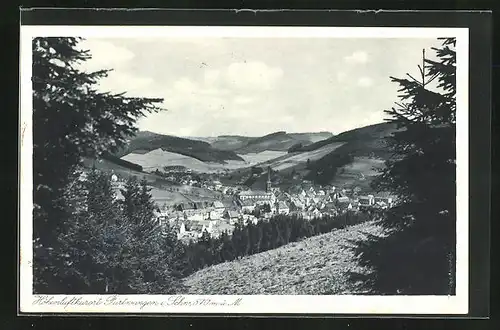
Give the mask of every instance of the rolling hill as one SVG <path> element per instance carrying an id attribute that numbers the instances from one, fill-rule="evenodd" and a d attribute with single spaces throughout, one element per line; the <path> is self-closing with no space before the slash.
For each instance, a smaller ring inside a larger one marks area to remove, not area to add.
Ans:
<path id="1" fill-rule="evenodd" d="M 279 185 L 284 188 L 299 183 L 304 180 L 312 181 L 318 184 L 331 184 L 335 186 L 351 187 L 356 186 L 362 189 L 370 190 L 370 183 L 383 167 L 385 162 L 390 156 L 385 138 L 392 134 L 396 129 L 395 125 L 387 123 L 381 123 L 351 130 L 308 145 L 297 148 L 293 151 L 279 157 L 254 165 L 264 169 L 269 165 L 277 174 Z M 262 175 L 250 178 L 251 169 L 240 170 L 236 173 L 232 173 L 232 179 L 243 181 L 247 176 L 246 184 L 255 189 L 261 189 L 265 186 L 266 176 Z"/>
<path id="2" fill-rule="evenodd" d="M 311 162 L 307 167 L 308 172 L 305 176 L 306 179 L 322 184 L 327 183 L 341 185 L 352 185 L 358 183 L 362 186 L 368 186 L 371 180 L 377 173 L 376 169 L 382 168 L 385 162 L 391 155 L 386 138 L 398 129 L 395 124 L 389 123 L 381 123 L 360 128 L 344 132 L 336 136 L 299 149 L 302 152 L 314 150 L 322 148 L 327 145 L 342 143 L 342 145 L 323 157 Z"/>
<path id="3" fill-rule="evenodd" d="M 158 149 L 191 157 L 199 160 L 203 162 L 215 162 L 222 163 L 229 160 L 242 161 L 244 160 L 231 150 L 221 150 L 213 148 L 209 143 L 202 141 L 154 133 L 146 131 L 140 131 L 134 137 L 129 140 L 127 147 L 114 155 L 120 158 L 131 153 L 142 154 Z"/>
<path id="4" fill-rule="evenodd" d="M 271 151 L 287 151 L 292 146 L 299 143 L 307 145 L 332 137 L 332 133 L 328 132 L 300 133 L 288 133 L 283 131 L 271 133 L 260 137 L 252 137 L 236 135 L 222 135 L 215 137 L 186 137 L 193 140 L 197 140 L 209 143 L 213 148 L 221 150 L 234 151 L 239 154 L 253 153 L 257 153 L 268 150 Z"/>
<path id="5" fill-rule="evenodd" d="M 350 186 L 354 185 L 368 188 L 372 179 L 376 176 L 390 155 L 385 138 L 397 130 L 393 123 L 381 123 L 347 131 L 334 136 L 329 132 L 307 133 L 298 133 L 276 132 L 260 137 L 248 137 L 232 135 L 204 138 L 197 137 L 181 138 L 148 132 L 140 132 L 129 144 L 128 151 L 132 151 L 121 158 L 126 161 L 142 166 L 146 172 L 169 166 L 182 166 L 197 172 L 213 173 L 218 172 L 232 172 L 226 178 L 228 183 L 244 183 L 255 188 L 261 188 L 265 183 L 265 176 L 251 176 L 252 167 L 270 168 L 278 172 L 278 184 L 293 184 L 303 180 L 308 180 L 321 184 L 333 184 L 337 186 Z M 297 177 L 295 181 L 290 177 Z"/>
<path id="6" fill-rule="evenodd" d="M 315 150 L 329 144 L 334 143 L 342 142 L 350 144 L 349 150 L 356 151 L 356 156 L 364 156 L 369 155 L 373 152 L 386 156 L 386 144 L 384 139 L 397 130 L 396 125 L 391 123 L 380 123 L 343 132 L 339 134 L 297 149 L 296 151 L 310 151 Z"/>
<path id="7" fill-rule="evenodd" d="M 180 166 L 195 172 L 204 173 L 212 173 L 224 170 L 225 169 L 232 169 L 248 165 L 243 159 L 241 161 L 231 160 L 227 160 L 223 163 L 217 162 L 208 162 L 202 161 L 194 157 L 179 153 L 167 151 L 161 148 L 159 148 L 145 153 L 138 153 L 132 152 L 120 158 L 126 161 L 142 166 L 145 171 L 152 172 L 157 169 L 161 171 L 166 166 Z"/>
<path id="8" fill-rule="evenodd" d="M 151 187 L 151 191 L 152 199 L 160 206 L 164 204 L 174 204 L 183 202 L 200 201 L 210 201 L 217 197 L 217 194 L 207 189 L 194 187 L 187 185 L 182 185 L 174 184 L 153 173 L 142 172 L 130 167 L 123 166 L 124 162 L 115 163 L 113 158 L 105 159 L 98 159 L 84 158 L 83 164 L 84 168 L 89 169 L 94 166 L 101 171 L 115 174 L 121 179 L 125 179 L 134 176 L 140 179 L 145 179 Z"/>
<path id="9" fill-rule="evenodd" d="M 125 166 L 121 163 L 115 162 L 113 158 L 102 158 L 100 159 L 84 158 L 83 163 L 84 168 L 91 169 L 94 165 L 96 169 L 106 172 L 112 172 L 119 176 L 119 177 L 126 178 L 133 176 L 140 178 L 145 178 L 148 182 L 153 183 L 162 178 L 152 174 L 143 172 L 139 167 L 134 168 L 134 166 Z M 132 164 L 136 166 L 136 164 Z"/>
<path id="10" fill-rule="evenodd" d="M 271 151 L 264 151 L 259 153 L 239 155 L 242 159 L 241 161 L 235 160 L 227 160 L 223 163 L 217 162 L 205 162 L 193 157 L 178 153 L 166 151 L 159 147 L 158 149 L 142 153 L 132 152 L 122 157 L 121 160 L 138 165 L 148 172 L 152 172 L 158 169 L 161 171 L 167 166 L 176 167 L 182 167 L 198 173 L 208 173 L 225 172 L 242 168 L 247 168 L 259 163 L 287 154 L 285 152 Z"/>
<path id="11" fill-rule="evenodd" d="M 205 141 L 210 143 L 212 147 L 220 150 L 224 150 L 235 151 L 246 146 L 251 140 L 255 139 L 255 137 L 250 137 L 234 135 L 223 135 L 213 138 L 207 138 Z"/>
<path id="12" fill-rule="evenodd" d="M 266 150 L 277 151 L 288 151 L 289 148 L 300 143 L 303 145 L 308 145 L 331 137 L 332 133 L 328 132 L 306 133 L 288 133 L 284 131 L 276 132 L 260 137 L 250 139 L 252 140 L 247 141 L 245 145 L 233 150 L 239 154 L 254 153 L 262 152 Z"/>
<path id="13" fill-rule="evenodd" d="M 369 235 L 384 236 L 386 231 L 376 223 L 372 221 L 337 230 L 286 245 L 276 249 L 249 256 L 241 259 L 212 266 L 201 270 L 187 277 L 183 282 L 187 287 L 187 294 L 216 295 L 237 295 L 254 294 L 277 295 L 321 295 L 344 294 L 367 294 L 361 290 L 361 283 L 353 283 L 348 276 L 352 273 L 366 274 L 370 271 L 358 265 L 358 258 L 351 249 L 357 242 L 366 239 Z"/>
<path id="14" fill-rule="evenodd" d="M 330 132 L 306 133 L 296 133 L 276 132 L 260 137 L 249 137 L 233 135 L 224 135 L 216 137 L 178 137 L 154 133 L 146 131 L 142 131 L 129 141 L 128 146 L 113 156 L 118 156 L 123 160 L 143 167 L 145 171 L 161 170 L 165 166 L 182 166 L 193 171 L 209 173 L 245 168 L 286 155 L 288 148 L 298 143 L 307 145 L 332 136 Z"/>

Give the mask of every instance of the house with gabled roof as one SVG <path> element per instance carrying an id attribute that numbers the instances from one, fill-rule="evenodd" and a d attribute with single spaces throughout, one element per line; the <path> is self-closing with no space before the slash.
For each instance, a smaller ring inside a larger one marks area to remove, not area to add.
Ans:
<path id="1" fill-rule="evenodd" d="M 337 200 L 337 202 L 341 203 L 345 203 L 350 201 L 349 197 L 343 196 L 342 197 L 338 197 Z"/>
<path id="2" fill-rule="evenodd" d="M 194 204 L 189 202 L 185 202 L 187 203 L 182 203 L 178 204 L 177 209 L 177 210 L 182 211 L 188 211 L 195 210 L 196 208 Z"/>
<path id="3" fill-rule="evenodd" d="M 204 209 L 205 207 L 205 206 L 203 202 L 194 202 L 193 204 L 195 209 L 200 210 L 200 209 Z"/>
<path id="4" fill-rule="evenodd" d="M 277 214 L 281 214 L 285 215 L 289 214 L 290 210 L 289 206 L 283 201 L 280 201 L 276 203 L 276 212 Z"/>
<path id="5" fill-rule="evenodd" d="M 321 217 L 322 215 L 322 213 L 316 208 L 314 208 L 311 213 L 312 213 L 312 216 L 315 217 Z"/>
<path id="6" fill-rule="evenodd" d="M 238 222 L 238 221 L 240 217 L 240 213 L 235 210 L 227 210 L 225 213 L 225 218 L 229 220 L 230 224 L 234 224 L 234 223 Z"/>
<path id="7" fill-rule="evenodd" d="M 350 200 L 349 199 L 345 200 L 337 201 L 337 207 L 339 210 L 344 212 L 345 211 L 354 209 L 353 208 L 353 206 Z"/>
<path id="8" fill-rule="evenodd" d="M 395 200 L 395 196 L 391 195 L 390 193 L 384 192 L 380 192 L 376 194 L 378 195 L 374 197 L 374 201 L 377 202 L 384 202 L 387 206 L 388 207 L 392 207 L 392 204 L 393 206 Z"/>
<path id="9" fill-rule="evenodd" d="M 294 197 L 291 201 L 291 208 L 293 208 L 295 210 L 303 210 L 305 207 L 304 203 L 303 203 L 299 200 L 295 198 Z"/>
<path id="10" fill-rule="evenodd" d="M 244 200 L 240 202 L 240 205 L 243 212 L 250 213 L 254 211 L 256 207 L 256 203 L 254 201 L 250 200 Z"/>
<path id="11" fill-rule="evenodd" d="M 212 205 L 215 209 L 223 209 L 225 208 L 224 204 L 220 201 L 217 200 L 213 202 Z"/>

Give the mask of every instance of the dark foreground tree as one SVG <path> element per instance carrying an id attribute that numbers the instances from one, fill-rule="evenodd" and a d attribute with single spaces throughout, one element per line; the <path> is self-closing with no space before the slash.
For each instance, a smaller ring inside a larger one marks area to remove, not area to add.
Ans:
<path id="1" fill-rule="evenodd" d="M 362 254 L 362 263 L 374 269 L 374 276 L 364 282 L 377 292 L 391 294 L 397 293 L 408 294 L 455 294 L 456 197 L 455 132 L 456 93 L 455 80 L 456 63 L 455 38 L 441 39 L 442 45 L 438 48 L 434 48 L 437 60 L 431 60 L 424 57 L 423 62 L 419 67 L 421 75 L 417 79 L 409 75 L 403 79 L 391 77 L 392 81 L 400 85 L 401 100 L 393 109 L 386 111 L 391 117 L 390 122 L 396 123 L 399 129 L 389 140 L 394 155 L 373 186 L 380 191 L 390 191 L 399 197 L 397 206 L 389 210 L 385 215 L 383 224 L 393 232 L 386 238 L 375 238 L 362 244 L 359 249 Z"/>
<path id="2" fill-rule="evenodd" d="M 171 236 L 163 235 L 152 214 L 148 220 L 140 213 L 141 223 L 124 216 L 125 211 L 117 200 L 108 174 L 92 170 L 86 181 L 71 186 L 71 197 L 79 196 L 80 201 L 73 210 L 58 239 L 58 248 L 50 259 L 45 261 L 46 268 L 40 269 L 35 278 L 35 293 L 96 294 L 115 293 L 126 294 L 143 293 L 156 294 L 160 293 L 167 294 L 177 293 L 182 287 L 179 280 L 180 274 L 174 269 L 176 265 L 173 259 L 177 258 Z M 150 205 L 150 200 L 141 205 L 142 201 L 134 200 L 135 209 L 147 209 Z"/>
<path id="3" fill-rule="evenodd" d="M 133 135 L 137 129 L 134 125 L 137 119 L 145 114 L 161 110 L 154 104 L 163 100 L 158 99 L 126 97 L 122 94 L 102 93 L 95 88 L 100 79 L 106 77 L 110 70 L 103 70 L 88 73 L 79 68 L 80 64 L 91 58 L 90 52 L 79 49 L 80 38 L 38 37 L 32 41 L 33 59 L 32 82 L 33 86 L 33 112 L 34 134 L 33 142 L 34 200 L 34 234 L 44 246 L 48 247 L 55 243 L 65 216 L 65 209 L 62 197 L 65 188 L 69 183 L 69 177 L 84 156 L 96 157 L 105 152 L 115 152 L 126 143 L 126 139 Z"/>
<path id="4" fill-rule="evenodd" d="M 82 163 L 83 157 L 98 157 L 104 153 L 118 151 L 137 130 L 134 125 L 138 118 L 146 114 L 161 110 L 155 105 L 163 99 L 127 97 L 122 94 L 114 94 L 99 92 L 96 87 L 100 79 L 107 76 L 109 70 L 102 70 L 95 72 L 87 72 L 81 69 L 80 64 L 91 58 L 90 52 L 79 49 L 80 38 L 39 37 L 33 39 L 32 45 L 33 55 L 32 81 L 33 91 L 33 151 L 34 205 L 33 216 L 34 262 L 33 266 L 39 288 L 56 287 L 61 279 L 53 276 L 50 270 L 60 268 L 61 257 L 66 254 L 58 244 L 68 222 L 76 220 L 75 208 L 87 204 L 85 198 L 75 193 L 70 193 L 77 182 L 74 172 Z M 102 196 L 107 194 L 105 186 L 100 186 Z M 103 212 L 112 211 L 103 206 Z M 90 202 L 89 209 L 93 207 Z"/>

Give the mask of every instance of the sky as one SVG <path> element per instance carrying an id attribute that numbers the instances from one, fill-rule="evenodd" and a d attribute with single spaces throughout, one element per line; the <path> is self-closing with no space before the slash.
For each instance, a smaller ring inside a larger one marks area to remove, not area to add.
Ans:
<path id="1" fill-rule="evenodd" d="M 387 117 L 383 111 L 392 107 L 398 96 L 398 85 L 390 81 L 390 76 L 405 77 L 406 72 L 418 77 L 418 66 L 422 61 L 422 48 L 432 55 L 431 47 L 440 45 L 437 39 L 400 39 L 296 38 L 266 38 L 262 39 L 240 38 L 146 38 L 87 39 L 81 43 L 80 48 L 91 50 L 92 58 L 83 65 L 85 70 L 113 69 L 109 76 L 100 81 L 98 90 L 114 92 L 125 92 L 130 96 L 163 98 L 162 108 L 166 110 L 138 120 L 139 129 L 168 135 L 205 137 L 231 134 L 251 136 L 259 136 L 278 131 L 297 132 L 327 131 L 336 134 L 351 129 L 381 122 Z"/>

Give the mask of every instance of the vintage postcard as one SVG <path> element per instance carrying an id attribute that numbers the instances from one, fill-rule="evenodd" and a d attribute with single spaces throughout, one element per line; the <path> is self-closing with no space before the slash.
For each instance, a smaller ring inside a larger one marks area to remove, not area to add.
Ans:
<path id="1" fill-rule="evenodd" d="M 20 312 L 28 313 L 309 314 L 462 314 L 468 313 L 468 28 L 449 28 L 140 26 L 21 26 L 21 115 Z"/>

